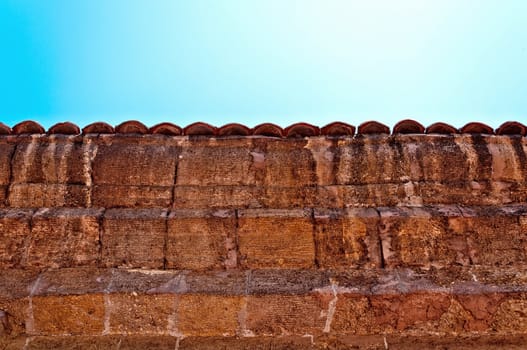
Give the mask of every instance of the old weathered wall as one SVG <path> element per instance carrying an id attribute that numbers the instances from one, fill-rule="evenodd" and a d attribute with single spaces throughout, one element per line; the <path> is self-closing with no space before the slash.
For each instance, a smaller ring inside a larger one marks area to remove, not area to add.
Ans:
<path id="1" fill-rule="evenodd" d="M 523 346 L 527 340 L 527 165 L 527 141 L 523 136 L 468 134 L 329 135 L 289 138 L 262 136 L 182 136 L 119 134 L 24 134 L 0 136 L 0 347 L 33 349 L 85 347 L 104 348 L 299 348 L 352 347 L 369 348 L 478 347 Z"/>

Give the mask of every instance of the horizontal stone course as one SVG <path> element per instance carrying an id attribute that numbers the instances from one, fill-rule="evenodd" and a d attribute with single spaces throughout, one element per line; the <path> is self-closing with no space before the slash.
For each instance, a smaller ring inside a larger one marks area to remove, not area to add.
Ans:
<path id="1" fill-rule="evenodd" d="M 446 267 L 452 265 L 485 265 L 492 266 L 525 265 L 527 248 L 525 240 L 527 209 L 524 205 L 492 206 L 473 206 L 441 205 L 441 206 L 357 208 L 272 209 L 176 209 L 170 210 L 161 208 L 139 209 L 68 208 L 14 209 L 0 209 L 1 244 L 6 248 L 0 255 L 0 268 L 51 268 L 80 266 L 164 269 L 212 270 L 265 268 L 308 269 L 322 268 L 433 267 Z"/>
<path id="2" fill-rule="evenodd" d="M 174 207 L 184 209 L 235 208 L 284 208 L 327 207 L 370 206 L 416 205 L 462 203 L 468 205 L 497 205 L 501 203 L 524 203 L 527 197 L 526 138 L 474 135 L 377 135 L 341 138 L 321 137 L 282 139 L 266 137 L 207 138 L 169 137 L 158 135 L 124 135 L 93 136 L 38 135 L 1 138 L 0 143 L 1 151 L 0 186 L 7 186 L 0 193 L 0 205 L 17 208 L 29 208 L 59 206 L 70 207 Z"/>

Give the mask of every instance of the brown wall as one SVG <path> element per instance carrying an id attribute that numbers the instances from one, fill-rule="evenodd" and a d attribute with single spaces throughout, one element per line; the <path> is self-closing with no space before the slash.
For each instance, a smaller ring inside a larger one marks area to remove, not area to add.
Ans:
<path id="1" fill-rule="evenodd" d="M 149 135 L 90 134 L 81 136 L 49 135 L 0 136 L 0 335 L 8 345 L 26 341 L 34 348 L 65 347 L 72 341 L 115 346 L 135 335 L 137 343 L 198 348 L 204 346 L 272 346 L 270 339 L 299 348 L 341 344 L 384 348 L 386 342 L 402 345 L 409 336 L 429 344 L 464 334 L 474 342 L 517 341 L 527 332 L 527 275 L 524 271 L 527 259 L 527 193 L 526 138 L 517 136 L 445 135 L 381 135 L 346 137 L 277 138 L 256 136 L 223 138 Z"/>

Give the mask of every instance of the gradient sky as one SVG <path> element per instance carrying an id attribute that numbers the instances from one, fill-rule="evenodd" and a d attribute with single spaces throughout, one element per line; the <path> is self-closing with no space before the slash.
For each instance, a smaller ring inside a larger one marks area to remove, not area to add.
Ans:
<path id="1" fill-rule="evenodd" d="M 205 121 L 220 126 L 229 122 L 240 122 L 250 126 L 263 122 L 273 122 L 283 126 L 302 120 L 322 126 L 337 119 L 356 125 L 368 120 L 377 120 L 392 126 L 400 119 L 413 118 L 427 125 L 442 120 L 459 127 L 470 121 L 483 121 L 495 127 L 508 120 L 527 121 L 527 0 L 399 0 L 395 1 L 279 0 L 45 0 L 0 0 L 0 121 L 11 126 L 22 120 L 33 119 L 48 127 L 58 122 L 69 120 L 82 126 L 101 120 L 114 124 L 136 118 L 149 126 L 162 121 L 169 121 L 184 126 L 196 121 Z"/>

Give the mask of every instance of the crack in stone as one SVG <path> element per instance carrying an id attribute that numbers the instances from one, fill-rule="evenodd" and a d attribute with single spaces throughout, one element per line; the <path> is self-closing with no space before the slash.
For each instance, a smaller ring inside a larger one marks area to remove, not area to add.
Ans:
<path id="1" fill-rule="evenodd" d="M 328 308 L 325 325 L 323 331 L 325 333 L 329 333 L 331 330 L 331 324 L 333 320 L 336 309 L 336 305 L 338 300 L 337 287 L 334 281 L 331 284 L 331 289 L 334 297 L 329 303 Z"/>

